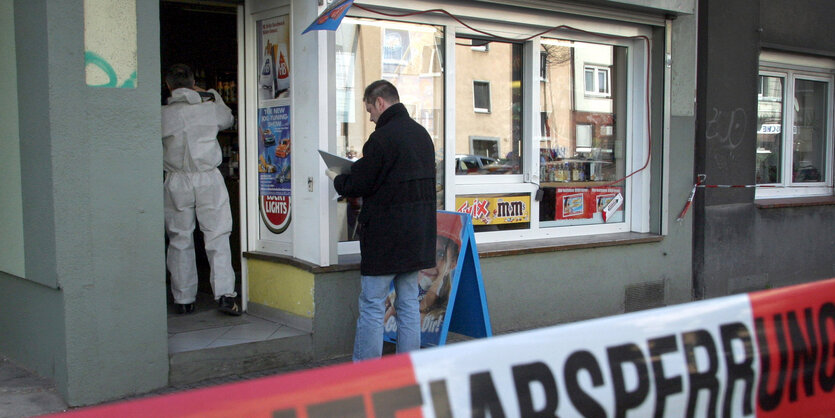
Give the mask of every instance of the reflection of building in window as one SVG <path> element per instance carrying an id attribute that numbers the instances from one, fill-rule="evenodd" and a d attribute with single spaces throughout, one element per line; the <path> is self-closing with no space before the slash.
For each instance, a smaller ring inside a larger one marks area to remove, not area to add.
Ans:
<path id="1" fill-rule="evenodd" d="M 437 166 L 443 168 L 444 131 L 443 126 L 444 102 L 443 56 L 440 49 L 444 45 L 442 28 L 432 25 L 346 17 L 335 32 L 335 63 L 337 127 L 336 152 L 340 155 L 362 158 L 361 151 L 366 140 L 376 127 L 369 119 L 361 99 L 364 87 L 379 79 L 386 79 L 397 87 L 401 102 L 413 118 L 426 127 L 432 137 L 436 150 Z M 349 226 L 352 217 L 353 205 L 361 205 L 361 202 L 349 202 L 342 199 L 339 211 L 340 241 L 355 239 Z M 443 208 L 444 178 L 442 174 L 437 180 L 436 188 L 439 208 Z"/>
<path id="2" fill-rule="evenodd" d="M 585 90 L 586 94 L 604 96 L 608 97 L 610 94 L 610 86 L 609 69 L 605 67 L 586 65 L 584 69 Z"/>
<path id="3" fill-rule="evenodd" d="M 589 124 L 576 124 L 576 152 L 587 152 L 591 150 L 592 144 L 592 138 L 593 126 Z"/>
<path id="4" fill-rule="evenodd" d="M 821 172 L 824 172 L 827 153 L 827 117 L 829 113 L 828 104 L 828 83 L 823 81 L 803 79 L 796 79 L 794 87 L 795 91 L 794 97 L 795 101 L 794 110 L 792 172 L 793 182 L 818 182 L 822 180 Z"/>
<path id="5" fill-rule="evenodd" d="M 758 85 L 757 147 L 756 156 L 757 161 L 756 174 L 756 183 L 761 184 L 778 183 L 782 175 L 781 164 L 783 138 L 782 134 L 783 114 L 783 105 L 782 101 L 784 78 L 775 76 L 766 76 L 760 75 Z"/>
<path id="6" fill-rule="evenodd" d="M 440 45 L 427 46 L 429 45 L 423 47 L 421 70 L 421 76 L 430 76 L 439 77 L 442 75 L 441 70 L 442 67 L 440 51 Z"/>
<path id="7" fill-rule="evenodd" d="M 611 197 L 624 191 L 618 187 L 603 187 L 604 184 L 625 176 L 626 131 L 623 124 L 617 125 L 615 120 L 627 120 L 626 92 L 627 60 L 625 47 L 564 40 L 542 38 L 540 53 L 540 80 L 539 84 L 540 106 L 539 178 L 544 186 L 544 194 L 540 204 L 540 221 L 549 222 L 543 226 L 555 226 L 602 222 L 598 209 L 603 195 Z M 572 188 L 581 185 L 589 187 L 585 192 L 577 194 Z"/>
<path id="8" fill-rule="evenodd" d="M 487 170 L 470 171 L 469 174 L 518 174 L 522 172 L 521 163 L 505 164 L 504 159 L 512 155 L 520 156 L 519 151 L 523 149 L 522 140 L 522 44 L 470 38 L 460 36 L 455 39 L 455 93 L 458 98 L 455 113 L 455 154 L 460 155 L 471 155 L 474 151 L 470 137 L 496 138 L 496 151 L 488 151 L 501 161 L 501 168 L 494 164 Z M 489 44 L 486 49 L 472 48 Z"/>
<path id="9" fill-rule="evenodd" d="M 564 156 L 571 139 L 574 135 L 571 116 L 574 108 L 573 97 L 572 56 L 573 42 L 549 39 L 543 39 L 540 52 L 540 76 L 544 78 L 539 84 L 541 122 L 540 123 L 540 148 Z"/>
<path id="10" fill-rule="evenodd" d="M 479 40 L 473 39 L 472 42 L 471 50 L 477 52 L 489 52 L 489 41 L 483 40 Z"/>
<path id="11" fill-rule="evenodd" d="M 540 112 L 540 141 L 551 140 L 551 128 L 549 122 L 549 117 L 548 112 L 542 111 L 544 112 Z"/>
<path id="12" fill-rule="evenodd" d="M 470 137 L 471 147 L 471 154 L 476 155 L 494 158 L 499 158 L 498 151 L 498 138 L 480 137 Z"/>
<path id="13" fill-rule="evenodd" d="M 473 81 L 474 109 L 475 112 L 484 113 L 490 113 L 490 84 L 486 81 Z"/>

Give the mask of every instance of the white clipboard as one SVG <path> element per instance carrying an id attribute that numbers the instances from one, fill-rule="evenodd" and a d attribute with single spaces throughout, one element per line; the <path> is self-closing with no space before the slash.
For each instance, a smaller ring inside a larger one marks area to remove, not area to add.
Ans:
<path id="1" fill-rule="evenodd" d="M 333 170 L 339 174 L 350 174 L 350 168 L 354 161 L 325 151 L 319 150 L 319 154 L 329 169 Z"/>

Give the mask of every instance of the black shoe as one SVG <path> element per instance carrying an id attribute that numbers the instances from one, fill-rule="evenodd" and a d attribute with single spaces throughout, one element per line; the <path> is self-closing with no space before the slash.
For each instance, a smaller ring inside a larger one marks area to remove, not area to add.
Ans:
<path id="1" fill-rule="evenodd" d="M 194 312 L 195 307 L 194 303 L 181 304 L 175 303 L 175 309 L 178 314 L 186 314 Z"/>
<path id="2" fill-rule="evenodd" d="M 224 313 L 235 316 L 240 316 L 242 313 L 236 302 L 235 298 L 230 296 L 221 296 L 218 301 L 219 310 Z"/>

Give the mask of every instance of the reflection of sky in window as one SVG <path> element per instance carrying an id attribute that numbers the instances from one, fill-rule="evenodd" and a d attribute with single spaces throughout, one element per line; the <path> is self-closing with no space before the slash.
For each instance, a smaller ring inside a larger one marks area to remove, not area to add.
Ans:
<path id="1" fill-rule="evenodd" d="M 386 32 L 385 53 L 385 59 L 396 59 L 400 58 L 400 52 L 403 47 L 403 40 L 398 32 Z"/>
<path id="2" fill-rule="evenodd" d="M 403 46 L 403 42 L 402 35 L 396 31 L 387 30 L 386 32 L 384 44 L 384 59 L 399 60 L 402 56 Z"/>

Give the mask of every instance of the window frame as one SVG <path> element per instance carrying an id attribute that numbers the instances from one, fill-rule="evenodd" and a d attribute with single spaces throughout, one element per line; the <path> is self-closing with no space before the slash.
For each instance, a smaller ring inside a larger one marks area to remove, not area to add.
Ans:
<path id="1" fill-rule="evenodd" d="M 767 51 L 763 51 L 760 56 L 760 63 L 758 73 L 758 84 L 762 85 L 762 77 L 781 77 L 784 81 L 782 102 L 783 110 L 781 130 L 782 138 L 780 169 L 782 173 L 781 179 L 776 183 L 759 183 L 755 191 L 755 199 L 796 198 L 833 195 L 833 170 L 835 170 L 835 135 L 833 121 L 835 102 L 835 60 Z M 826 83 L 827 88 L 826 97 L 826 130 L 825 145 L 826 155 L 823 156 L 825 175 L 820 182 L 793 182 L 793 159 L 795 110 L 787 104 L 794 102 L 796 83 L 799 79 Z M 758 102 L 767 99 L 761 86 L 757 94 Z"/>

